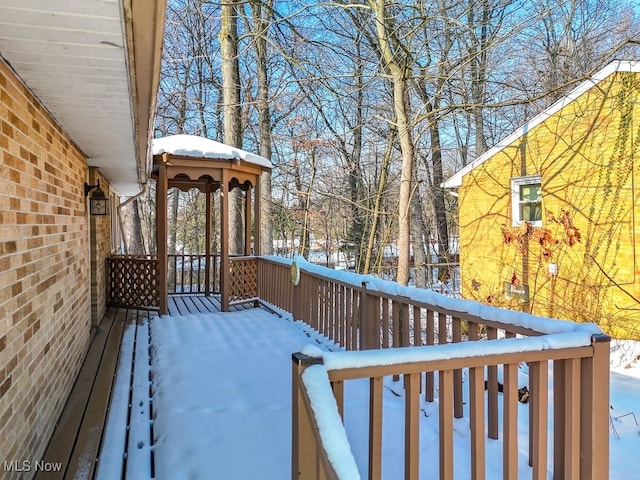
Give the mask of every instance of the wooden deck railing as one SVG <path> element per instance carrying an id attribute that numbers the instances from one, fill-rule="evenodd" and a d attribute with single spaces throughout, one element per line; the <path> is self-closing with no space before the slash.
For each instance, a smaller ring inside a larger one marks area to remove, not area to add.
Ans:
<path id="1" fill-rule="evenodd" d="M 403 377 L 405 389 L 405 479 L 417 479 L 419 468 L 419 416 L 420 394 L 428 402 L 439 401 L 439 479 L 453 479 L 455 463 L 469 461 L 473 479 L 484 479 L 486 474 L 485 437 L 502 440 L 503 449 L 503 479 L 515 479 L 518 474 L 518 365 L 525 363 L 529 366 L 529 390 L 528 457 L 534 479 L 546 478 L 550 468 L 554 479 L 608 479 L 609 338 L 593 325 L 546 319 L 449 298 L 427 291 L 412 289 L 367 277 L 339 273 L 300 262 L 299 282 L 294 287 L 290 262 L 262 257 L 258 265 L 258 293 L 262 299 L 293 313 L 295 319 L 303 320 L 324 335 L 352 351 L 328 353 L 312 362 L 323 364 L 339 413 L 344 413 L 344 381 L 360 378 L 369 378 L 370 397 L 368 479 L 381 478 L 382 432 L 382 379 L 386 376 Z M 297 358 L 294 365 L 293 478 L 348 478 L 326 466 L 335 464 L 325 442 L 314 430 L 320 414 L 307 399 L 308 382 L 303 381 L 306 365 Z M 465 398 L 468 402 L 471 442 L 470 458 L 453 458 L 453 419 L 464 417 Z M 499 403 L 498 366 L 503 368 L 502 399 Z M 552 441 L 547 436 L 549 418 L 553 418 Z M 553 376 L 553 396 L 549 396 L 549 369 Z M 549 448 L 553 448 L 551 466 L 547 461 Z M 464 381 L 463 371 L 467 372 L 468 381 Z M 326 458 L 320 466 L 317 459 Z"/>
<path id="2" fill-rule="evenodd" d="M 220 293 L 220 255 L 211 255 L 209 264 L 207 266 L 206 255 L 180 254 L 168 254 L 168 294 L 215 294 Z M 208 276 L 208 283 L 206 280 Z"/>
<path id="3" fill-rule="evenodd" d="M 159 303 L 159 274 L 157 257 L 140 255 L 113 255 L 107 258 L 107 304 L 111 306 L 158 309 Z M 204 255 L 177 254 L 168 256 L 168 266 L 169 270 L 167 278 L 169 295 L 178 294 L 220 294 L 220 255 L 211 255 L 209 266 L 207 267 Z M 205 280 L 208 276 L 209 280 L 208 285 Z"/>
<path id="4" fill-rule="evenodd" d="M 107 258 L 107 305 L 136 308 L 159 308 L 159 280 L 158 261 L 155 256 L 127 255 L 114 255 Z M 167 279 L 168 295 L 201 294 L 221 294 L 221 285 L 220 255 L 211 255 L 207 265 L 205 255 L 173 254 L 168 256 L 168 272 Z M 230 258 L 230 274 L 229 301 L 231 305 L 251 301 L 257 299 L 257 257 L 234 256 Z"/>
<path id="5" fill-rule="evenodd" d="M 159 304 L 159 281 L 158 262 L 156 258 L 151 256 L 131 255 L 115 255 L 107 258 L 107 306 L 146 308 L 157 308 Z"/>
<path id="6" fill-rule="evenodd" d="M 230 284 L 229 301 L 231 305 L 252 301 L 257 299 L 257 271 L 258 257 L 252 256 L 237 256 L 230 258 Z"/>

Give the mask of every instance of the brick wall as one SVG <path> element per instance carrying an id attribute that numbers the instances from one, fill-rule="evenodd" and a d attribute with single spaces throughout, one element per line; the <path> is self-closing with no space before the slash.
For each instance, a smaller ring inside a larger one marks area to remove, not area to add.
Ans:
<path id="1" fill-rule="evenodd" d="M 89 224 L 90 226 L 90 271 L 91 293 L 91 320 L 92 326 L 96 326 L 103 317 L 106 310 L 106 258 L 112 253 L 111 236 L 110 238 L 111 226 L 111 219 L 118 213 L 112 209 L 110 215 L 100 216 L 90 216 Z M 100 181 L 100 187 L 108 198 L 110 195 L 107 179 L 101 175 L 97 169 L 92 167 L 89 172 L 89 184 L 95 185 Z"/>
<path id="2" fill-rule="evenodd" d="M 0 58 L 0 462 L 39 460 L 42 455 L 85 355 L 90 336 L 90 276 L 88 219 L 83 188 L 87 175 L 87 168 L 84 156 Z"/>

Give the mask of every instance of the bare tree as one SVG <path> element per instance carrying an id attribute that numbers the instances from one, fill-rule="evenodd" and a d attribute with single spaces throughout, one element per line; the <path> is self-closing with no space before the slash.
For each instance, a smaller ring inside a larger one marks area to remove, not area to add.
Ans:
<path id="1" fill-rule="evenodd" d="M 230 0 L 221 4 L 220 31 L 219 35 L 221 51 L 221 64 L 223 83 L 223 92 L 224 132 L 223 138 L 225 143 L 235 147 L 242 148 L 242 113 L 240 93 L 241 87 L 240 81 L 238 51 L 238 2 Z M 243 223 L 239 189 L 235 188 L 228 192 L 229 212 L 229 246 L 231 254 L 237 254 L 242 252 L 243 241 L 242 234 L 242 227 Z"/>
<path id="2" fill-rule="evenodd" d="M 253 24 L 253 44 L 256 60 L 256 73 L 258 85 L 256 102 L 258 113 L 260 155 L 271 160 L 271 127 L 268 64 L 267 52 L 268 30 L 272 18 L 273 0 L 264 1 L 252 0 L 250 4 Z M 260 195 L 261 223 L 253 228 L 259 228 L 261 232 L 261 243 L 260 250 L 262 254 L 271 254 L 273 250 L 273 238 L 271 217 L 272 201 L 272 194 L 271 173 L 266 172 L 261 175 L 260 182 Z"/>

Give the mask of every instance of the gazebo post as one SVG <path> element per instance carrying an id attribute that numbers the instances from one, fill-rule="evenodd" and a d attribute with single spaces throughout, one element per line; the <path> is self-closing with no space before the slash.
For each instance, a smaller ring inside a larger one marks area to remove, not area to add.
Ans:
<path id="1" fill-rule="evenodd" d="M 254 228 L 254 253 L 257 257 L 262 254 L 261 241 L 261 204 L 260 200 L 261 196 L 260 181 L 260 176 L 256 176 L 255 185 L 253 189 L 254 195 L 254 218 L 253 222 Z"/>
<path id="2" fill-rule="evenodd" d="M 168 314 L 168 285 L 167 281 L 168 265 L 167 224 L 167 202 L 168 184 L 166 160 L 166 156 L 163 156 L 162 163 L 159 167 L 156 195 L 156 216 L 157 220 L 156 233 L 157 256 L 158 260 L 159 292 L 159 315 Z"/>
<path id="3" fill-rule="evenodd" d="M 211 207 L 211 183 L 208 182 L 206 186 L 205 199 L 206 204 L 205 235 L 205 296 L 209 296 L 211 293 L 211 284 L 210 280 L 211 264 L 211 216 L 212 212 Z"/>
<path id="4" fill-rule="evenodd" d="M 226 169 L 222 169 L 222 180 L 220 188 L 221 192 L 221 218 L 220 218 L 221 232 L 221 311 L 225 312 L 229 311 L 229 284 L 230 280 L 229 239 L 229 179 Z"/>
<path id="5" fill-rule="evenodd" d="M 244 249 L 244 255 L 251 255 L 251 227 L 252 223 L 251 192 L 252 189 L 251 186 L 247 188 L 245 198 L 245 213 L 244 238 L 245 242 Z"/>

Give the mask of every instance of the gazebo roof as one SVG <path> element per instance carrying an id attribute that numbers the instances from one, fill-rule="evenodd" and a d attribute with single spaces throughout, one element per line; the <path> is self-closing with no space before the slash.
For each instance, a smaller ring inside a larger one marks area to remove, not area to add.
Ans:
<path id="1" fill-rule="evenodd" d="M 268 169 L 272 169 L 272 163 L 267 159 L 261 156 L 200 136 L 179 134 L 160 138 L 153 139 L 153 155 L 168 154 L 178 156 L 194 158 L 219 159 L 223 159 L 227 160 L 236 159 Z"/>

